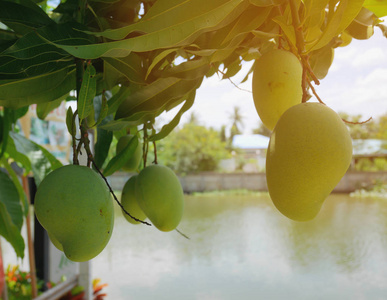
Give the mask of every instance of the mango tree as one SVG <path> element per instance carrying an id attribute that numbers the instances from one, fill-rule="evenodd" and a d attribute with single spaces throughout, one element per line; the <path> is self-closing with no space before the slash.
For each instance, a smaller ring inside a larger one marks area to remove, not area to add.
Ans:
<path id="1" fill-rule="evenodd" d="M 140 0 L 43 0 L 2 0 L 0 4 L 0 128 L 0 162 L 3 169 L 0 173 L 0 234 L 11 243 L 19 257 L 23 257 L 25 243 L 19 232 L 28 209 L 26 195 L 12 165 L 22 167 L 24 175 L 32 173 L 38 186 L 52 170 L 63 167 L 61 163 L 42 146 L 26 138 L 18 132 L 17 123 L 31 105 L 36 105 L 39 118 L 44 119 L 48 113 L 63 101 L 76 100 L 76 109 L 68 108 L 66 121 L 68 130 L 72 137 L 72 164 L 78 165 L 81 151 L 87 155 L 86 166 L 91 167 L 104 178 L 116 172 L 133 156 L 141 138 L 143 160 L 137 171 L 147 166 L 148 145 L 166 137 L 179 123 L 182 115 L 191 108 L 195 100 L 195 93 L 205 78 L 218 75 L 223 79 L 229 79 L 240 72 L 244 61 L 259 61 L 261 56 L 276 49 L 289 52 L 299 63 L 300 98 L 293 104 L 307 102 L 312 94 L 322 103 L 314 88 L 327 74 L 332 62 L 335 48 L 349 46 L 352 39 L 369 39 L 375 30 L 380 30 L 386 35 L 387 31 L 380 18 L 387 15 L 387 3 L 374 0 Z M 111 160 L 106 161 L 113 136 L 117 138 L 130 134 L 134 136 Z M 175 116 L 158 131 L 153 124 L 160 114 L 181 105 Z M 90 142 L 89 135 L 91 129 L 96 133 L 95 142 Z M 243 82 L 254 72 L 254 66 L 245 75 Z M 260 72 L 271 72 L 270 66 L 265 66 Z M 261 91 L 253 88 L 254 99 Z M 276 85 L 268 86 L 275 91 Z"/>

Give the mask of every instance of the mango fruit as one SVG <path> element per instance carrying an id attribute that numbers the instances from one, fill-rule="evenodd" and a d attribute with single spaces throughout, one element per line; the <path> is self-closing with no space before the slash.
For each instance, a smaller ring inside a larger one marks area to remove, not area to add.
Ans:
<path id="1" fill-rule="evenodd" d="M 133 155 L 125 164 L 122 168 L 126 171 L 131 172 L 135 172 L 139 166 L 139 165 L 141 161 L 143 152 L 142 151 L 142 143 L 139 141 L 137 146 Z M 133 135 L 126 135 L 121 137 L 120 137 L 117 143 L 116 150 L 117 154 L 121 152 L 129 143 L 132 138 L 137 138 L 137 136 Z"/>
<path id="2" fill-rule="evenodd" d="M 46 176 L 40 184 L 35 195 L 35 213 L 38 220 L 47 231 L 51 240 L 56 247 L 64 252 L 67 258 L 73 261 L 80 262 L 90 260 L 99 254 L 106 246 L 112 234 L 114 222 L 114 217 L 113 204 L 108 187 L 100 175 L 88 167 L 76 165 L 68 165 L 59 168 L 53 171 Z"/>
<path id="3" fill-rule="evenodd" d="M 282 114 L 289 108 L 302 102 L 302 66 L 298 58 L 292 53 L 284 50 L 274 49 L 264 54 L 256 61 L 253 72 L 252 85 L 253 100 L 258 114 L 262 122 L 269 130 L 273 130 L 275 125 Z"/>
<path id="4" fill-rule="evenodd" d="M 173 171 L 168 167 L 160 165 L 150 165 L 141 170 L 138 176 L 135 191 L 137 201 L 140 207 L 145 214 L 155 227 L 162 231 L 170 231 L 175 229 L 181 221 L 184 208 L 184 194 L 179 180 Z"/>
<path id="5" fill-rule="evenodd" d="M 344 123 L 337 113 L 325 105 L 318 103 L 302 103 L 288 109 L 280 118 L 271 135 L 266 160 L 266 176 L 269 193 L 274 204 L 282 214 L 293 220 L 300 221 L 307 221 L 312 219 L 318 214 L 324 201 L 341 179 L 350 165 L 352 157 L 352 140 L 348 130 Z"/>
<path id="6" fill-rule="evenodd" d="M 127 212 L 128 212 L 134 217 L 142 221 L 146 220 L 146 216 L 138 204 L 135 193 L 136 184 L 136 180 L 138 176 L 139 175 L 135 175 L 131 177 L 128 180 L 125 184 L 122 191 L 121 196 L 121 204 Z M 124 216 L 127 221 L 133 224 L 139 224 L 141 223 L 137 221 L 132 218 L 123 211 Z"/>

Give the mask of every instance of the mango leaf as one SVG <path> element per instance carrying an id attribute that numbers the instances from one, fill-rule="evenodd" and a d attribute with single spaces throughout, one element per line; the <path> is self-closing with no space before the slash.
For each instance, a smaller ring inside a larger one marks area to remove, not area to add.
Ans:
<path id="1" fill-rule="evenodd" d="M 7 144 L 6 153 L 9 157 L 13 159 L 25 169 L 24 173 L 27 174 L 31 171 L 31 163 L 29 159 L 26 155 L 22 153 L 17 151 L 15 144 L 12 138 L 9 138 Z"/>
<path id="2" fill-rule="evenodd" d="M 84 70 L 83 78 L 78 98 L 77 106 L 78 114 L 80 120 L 85 119 L 92 111 L 93 100 L 96 94 L 96 81 L 95 74 L 96 76 L 96 71 L 92 64 L 88 63 L 85 72 Z"/>
<path id="3" fill-rule="evenodd" d="M 24 258 L 24 252 L 25 244 L 20 232 L 23 220 L 23 214 L 19 200 L 18 192 L 14 184 L 10 179 L 5 173 L 0 171 L 0 235 L 4 237 L 13 247 L 18 257 Z"/>
<path id="4" fill-rule="evenodd" d="M 324 47 L 310 53 L 309 62 L 314 74 L 315 74 L 318 79 L 323 79 L 328 73 L 328 71 L 333 61 L 334 51 L 332 47 L 328 44 L 328 45 Z"/>
<path id="5" fill-rule="evenodd" d="M 47 25 L 53 22 L 43 10 L 38 6 L 31 1 L 30 2 L 35 5 L 35 9 L 14 2 L 4 1 L 0 1 L 0 21 L 16 32 L 20 34 L 25 34 L 32 31 L 37 28 Z"/>
<path id="6" fill-rule="evenodd" d="M 74 114 L 72 110 L 71 106 L 70 106 L 67 111 L 66 114 L 66 126 L 68 131 L 71 136 L 74 136 L 75 134 L 76 133 L 72 131 L 75 129 L 74 118 L 73 120 Z"/>
<path id="7" fill-rule="evenodd" d="M 199 78 L 192 80 L 184 80 L 179 78 L 170 77 L 166 78 L 161 78 L 150 84 L 137 90 L 120 105 L 115 116 L 115 120 L 132 116 L 137 113 L 146 112 L 158 112 L 161 107 L 167 107 L 166 104 L 181 98 L 190 91 L 199 87 L 203 78 Z"/>
<path id="8" fill-rule="evenodd" d="M 10 135 L 14 141 L 17 151 L 22 153 L 28 157 L 31 162 L 31 167 L 37 187 L 43 179 L 48 173 L 57 168 L 62 166 L 62 163 L 55 158 L 51 153 L 41 146 L 29 140 L 23 136 L 17 133 L 11 132 Z"/>
<path id="9" fill-rule="evenodd" d="M 25 35 L 20 38 L 8 48 L 0 54 L 0 79 L 21 79 L 51 73 L 69 66 L 74 66 L 74 59 L 64 51 L 46 42 L 46 41 L 39 37 L 38 32 L 44 32 L 48 30 L 47 28 L 55 27 L 54 28 L 55 33 L 62 31 L 56 26 L 47 26 Z"/>
<path id="10" fill-rule="evenodd" d="M 120 73 L 127 78 L 128 81 L 133 83 L 140 84 L 144 84 L 144 76 L 145 78 L 144 71 L 142 65 L 141 57 L 134 53 L 131 54 L 124 58 L 120 58 L 108 57 L 104 58 L 104 61 L 114 68 Z"/>
<path id="11" fill-rule="evenodd" d="M 111 175 L 115 172 L 119 170 L 134 154 L 135 151 L 138 145 L 138 140 L 137 136 L 133 136 L 126 147 L 109 161 L 108 165 L 106 167 L 103 172 L 103 175 L 106 177 Z"/>
<path id="12" fill-rule="evenodd" d="M 353 38 L 362 40 L 364 39 L 368 39 L 373 35 L 374 31 L 374 26 L 377 25 L 378 21 L 377 17 L 374 14 L 374 13 L 367 9 L 363 7 L 360 12 L 352 22 L 346 29 L 346 33 L 347 31 Z"/>
<path id="13" fill-rule="evenodd" d="M 331 7 L 329 12 L 326 26 L 323 31 L 322 34 L 316 43 L 312 44 L 307 47 L 307 52 L 319 49 L 323 47 L 328 44 L 331 40 L 345 29 L 351 23 L 361 10 L 364 0 L 341 0 L 336 7 Z"/>
<path id="14" fill-rule="evenodd" d="M 196 79 L 202 77 L 209 71 L 210 67 L 210 61 L 208 57 L 203 57 L 198 59 L 190 61 L 184 62 L 178 65 L 173 67 L 166 70 L 160 71 L 155 73 L 156 76 L 165 77 L 174 77 L 183 79 L 190 80 Z"/>
<path id="15" fill-rule="evenodd" d="M 143 52 L 157 49 L 173 47 L 190 44 L 196 37 L 205 32 L 218 29 L 226 25 L 236 19 L 244 10 L 250 4 L 245 0 L 190 0 L 192 1 L 180 0 L 173 1 L 167 0 L 158 0 L 152 7 L 146 15 L 138 22 L 129 26 L 117 29 L 109 30 L 99 33 L 88 32 L 88 33 L 118 41 L 87 45 L 81 45 L 81 44 L 70 46 L 61 41 L 56 42 L 51 40 L 56 46 L 66 51 L 76 57 L 87 59 L 94 59 L 100 57 L 124 57 L 128 55 L 132 52 Z M 123 40 L 127 35 L 135 32 L 144 34 Z"/>
<path id="16" fill-rule="evenodd" d="M 259 7 L 263 7 L 279 5 L 285 1 L 283 0 L 250 0 L 250 3 Z"/>
<path id="17" fill-rule="evenodd" d="M 376 0 L 365 0 L 363 6 L 374 13 L 377 17 L 381 18 L 382 17 L 387 16 L 387 3 L 386 1 Z"/>
<path id="18" fill-rule="evenodd" d="M 179 49 L 177 48 L 171 48 L 173 49 L 168 49 L 163 51 L 160 53 L 153 59 L 151 64 L 148 69 L 146 73 L 145 77 L 146 79 L 155 67 L 158 64 L 162 61 L 168 56 L 172 53 L 176 52 Z"/>
<path id="19" fill-rule="evenodd" d="M 53 101 L 37 104 L 36 112 L 39 119 L 44 120 L 51 111 L 60 106 L 63 100 L 62 96 L 61 98 L 58 99 Z"/>
<path id="20" fill-rule="evenodd" d="M 132 93 L 133 92 L 131 87 L 123 86 L 121 86 L 119 91 L 109 99 L 107 103 L 108 105 L 108 110 L 107 115 L 109 115 L 115 112 L 117 112 L 116 111 L 123 101 L 125 101 Z"/>
<path id="21" fill-rule="evenodd" d="M 13 182 L 17 190 L 19 197 L 19 198 L 23 204 L 24 212 L 24 216 L 27 216 L 28 212 L 29 204 L 27 200 L 27 198 L 19 177 L 11 166 L 8 162 L 8 159 L 2 159 L 2 165 L 4 166 Z M 10 144 L 12 140 L 13 139 L 10 139 Z M 12 164 L 16 164 L 14 161 Z"/>
<path id="22" fill-rule="evenodd" d="M 108 155 L 113 136 L 113 132 L 97 127 L 97 141 L 94 147 L 94 162 L 100 170 L 102 168 L 106 159 Z M 100 124 L 104 124 L 108 122 L 108 118 L 107 118 Z"/>
<path id="23" fill-rule="evenodd" d="M 0 128 L 2 132 L 1 134 L 2 140 L 0 152 L 0 158 L 2 158 L 7 147 L 9 132 L 11 128 L 12 122 L 12 120 L 9 112 L 10 110 L 9 109 L 5 107 L 4 110 L 4 114 L 2 118 L 1 119 L 2 123 L 2 127 Z"/>
<path id="24" fill-rule="evenodd" d="M 42 103 L 52 101 L 64 96 L 70 91 L 75 88 L 75 69 L 64 68 L 64 69 L 49 73 L 19 80 L 0 80 L 0 105 L 16 109 L 25 106 L 36 103 Z"/>
<path id="25" fill-rule="evenodd" d="M 156 141 L 165 138 L 179 123 L 182 115 L 191 108 L 193 104 L 195 99 L 196 91 L 192 91 L 188 96 L 187 99 L 184 104 L 179 111 L 172 120 L 168 124 L 164 125 L 158 133 L 153 135 L 149 137 L 149 141 Z"/>

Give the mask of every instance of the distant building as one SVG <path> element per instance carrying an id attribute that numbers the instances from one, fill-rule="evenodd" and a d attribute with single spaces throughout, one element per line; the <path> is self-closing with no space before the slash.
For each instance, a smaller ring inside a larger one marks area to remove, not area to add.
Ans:
<path id="1" fill-rule="evenodd" d="M 258 134 L 244 134 L 240 135 L 234 135 L 232 143 L 233 148 L 240 149 L 242 153 L 243 165 L 243 171 L 249 173 L 263 171 L 265 167 L 266 159 L 266 151 L 270 140 L 268 137 Z M 236 163 L 234 158 L 234 168 Z M 232 164 L 228 162 L 230 167 Z"/>

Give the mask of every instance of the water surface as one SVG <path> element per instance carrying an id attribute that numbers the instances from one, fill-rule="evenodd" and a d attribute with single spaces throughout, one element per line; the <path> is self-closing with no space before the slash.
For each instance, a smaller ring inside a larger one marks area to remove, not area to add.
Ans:
<path id="1" fill-rule="evenodd" d="M 153 227 L 129 224 L 118 211 L 112 238 L 105 250 L 93 261 L 93 275 L 110 284 L 106 290 L 109 299 L 159 299 L 331 299 L 387 299 L 387 200 L 351 198 L 345 195 L 330 195 L 317 218 L 312 221 L 302 223 L 289 220 L 277 211 L 266 194 L 261 195 L 212 196 L 208 197 L 186 196 L 185 216 L 178 228 L 191 238 L 186 239 L 176 232 L 163 233 Z"/>

